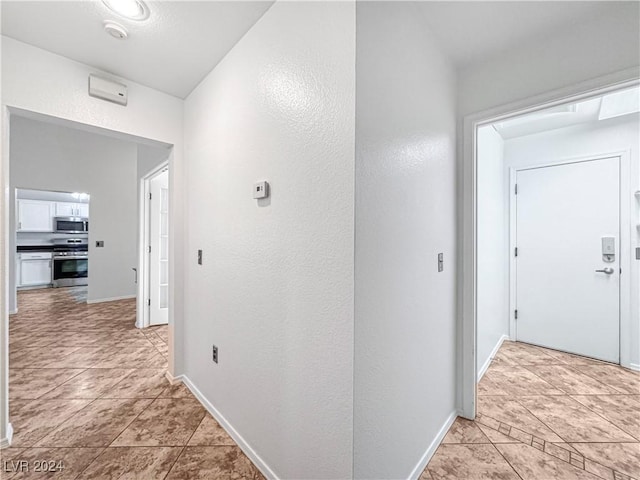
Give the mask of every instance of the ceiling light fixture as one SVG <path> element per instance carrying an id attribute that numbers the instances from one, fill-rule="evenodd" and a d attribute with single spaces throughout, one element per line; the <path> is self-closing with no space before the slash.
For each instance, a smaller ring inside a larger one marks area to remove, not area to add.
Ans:
<path id="1" fill-rule="evenodd" d="M 128 38 L 128 33 L 126 29 L 122 26 L 116 23 L 108 21 L 104 21 L 104 28 L 107 33 L 113 37 L 120 40 L 124 40 Z"/>
<path id="2" fill-rule="evenodd" d="M 150 14 L 149 8 L 146 5 L 142 0 L 102 0 L 106 7 L 110 9 L 113 12 L 125 18 L 132 20 L 144 20 L 148 18 Z"/>
<path id="3" fill-rule="evenodd" d="M 603 96 L 598 119 L 603 120 L 629 114 L 640 112 L 640 88 L 635 87 L 630 89 L 615 92 Z"/>

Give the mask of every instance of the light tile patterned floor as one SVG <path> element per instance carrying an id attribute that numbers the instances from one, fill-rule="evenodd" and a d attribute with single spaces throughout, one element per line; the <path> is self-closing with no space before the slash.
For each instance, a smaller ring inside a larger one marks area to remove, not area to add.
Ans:
<path id="1" fill-rule="evenodd" d="M 135 329 L 135 300 L 86 305 L 86 287 L 21 291 L 18 296 L 18 314 L 10 316 L 10 417 L 14 430 L 13 447 L 0 451 L 4 471 L 0 475 L 3 480 L 23 478 L 92 479 L 136 478 L 141 480 L 172 479 L 260 479 L 264 478 L 227 434 L 183 385 L 171 386 L 164 377 L 167 352 L 167 326 Z M 63 462 L 64 469 L 53 473 L 34 472 L 35 462 L 43 460 Z M 16 472 L 21 461 L 30 461 L 30 472 Z"/>
<path id="2" fill-rule="evenodd" d="M 478 415 L 475 421 L 457 419 L 421 476 L 421 480 L 461 479 L 567 480 L 636 480 L 640 478 L 640 374 L 620 367 L 578 356 L 516 342 L 505 342 L 478 386 Z"/>

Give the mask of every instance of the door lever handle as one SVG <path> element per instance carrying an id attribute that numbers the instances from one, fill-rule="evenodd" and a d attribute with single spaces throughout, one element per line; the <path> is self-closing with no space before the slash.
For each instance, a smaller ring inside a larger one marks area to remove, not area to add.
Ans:
<path id="1" fill-rule="evenodd" d="M 611 267 L 607 267 L 603 269 L 594 270 L 599 273 L 604 273 L 608 275 L 610 275 L 614 273 L 614 269 Z"/>

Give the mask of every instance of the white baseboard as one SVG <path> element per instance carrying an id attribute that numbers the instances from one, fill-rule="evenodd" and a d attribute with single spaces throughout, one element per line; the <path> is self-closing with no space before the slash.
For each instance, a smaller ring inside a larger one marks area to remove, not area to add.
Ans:
<path id="1" fill-rule="evenodd" d="M 136 295 L 129 295 L 125 296 L 116 297 L 97 299 L 87 300 L 86 304 L 91 304 L 108 302 L 122 300 L 131 299 L 136 298 Z"/>
<path id="2" fill-rule="evenodd" d="M 420 460 L 411 473 L 408 478 L 408 480 L 417 480 L 420 476 L 435 453 L 438 447 L 446 435 L 449 429 L 458 416 L 459 411 L 453 411 L 444 423 L 440 430 L 423 455 Z"/>
<path id="3" fill-rule="evenodd" d="M 12 441 L 13 433 L 13 428 L 11 423 L 7 423 L 7 434 L 5 438 L 0 439 L 0 449 L 2 449 L 10 447 Z"/>
<path id="4" fill-rule="evenodd" d="M 237 444 L 240 448 L 261 472 L 267 478 L 271 480 L 279 480 L 273 471 L 224 417 L 206 398 L 190 380 L 186 375 L 181 375 L 177 377 L 171 377 L 178 381 L 182 381 L 189 389 L 193 394 L 231 437 Z"/>
<path id="5" fill-rule="evenodd" d="M 169 382 L 171 385 L 175 385 L 181 383 L 183 383 L 183 380 L 184 376 L 182 375 L 174 376 L 168 371 L 165 372 L 165 377 Z"/>
<path id="6" fill-rule="evenodd" d="M 509 340 L 511 338 L 507 335 L 502 335 L 486 361 L 485 362 L 479 371 L 477 375 L 477 382 L 479 382 L 488 369 L 495 356 L 505 340 Z"/>
<path id="7" fill-rule="evenodd" d="M 630 369 L 636 371 L 640 371 L 640 364 L 636 364 L 630 363 L 628 367 Z"/>

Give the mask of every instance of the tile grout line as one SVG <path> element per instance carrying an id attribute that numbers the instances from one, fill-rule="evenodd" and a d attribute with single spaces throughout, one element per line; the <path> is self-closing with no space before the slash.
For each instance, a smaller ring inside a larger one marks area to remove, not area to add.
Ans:
<path id="1" fill-rule="evenodd" d="M 207 413 L 205 409 L 205 413 L 203 417 L 196 428 L 194 430 L 189 437 L 186 442 L 179 454 L 177 455 L 175 460 L 167 471 L 166 475 L 162 478 L 165 479 L 171 472 L 171 471 L 177 463 L 180 458 L 183 454 L 187 447 L 189 443 L 195 434 L 195 433 L 203 422 L 206 417 Z"/>
<path id="2" fill-rule="evenodd" d="M 65 384 L 69 381 L 75 378 L 82 373 L 84 373 L 89 368 L 84 369 L 80 368 L 81 371 L 76 374 L 63 383 L 56 385 L 49 390 L 46 391 L 38 397 L 33 399 L 28 399 L 31 400 L 37 400 L 42 399 L 43 396 L 46 395 L 55 389 Z M 41 369 L 32 369 L 35 370 L 43 370 Z M 69 370 L 74 370 L 71 368 L 69 368 Z M 14 398 L 14 400 L 16 399 L 20 399 L 18 398 Z"/>
<path id="3" fill-rule="evenodd" d="M 546 427 L 564 441 L 564 443 L 571 443 L 563 437 L 546 423 L 536 415 L 525 405 L 518 399 L 518 395 L 513 399 Z M 578 401 L 572 398 L 570 394 L 565 394 L 560 396 L 565 397 L 577 402 L 599 417 L 614 428 L 619 430 L 628 435 L 634 439 L 636 438 L 632 436 L 612 422 L 595 412 L 585 405 Z M 549 397 L 549 395 L 531 395 L 536 396 Z M 585 443 L 594 443 L 592 442 L 582 442 Z M 622 443 L 620 442 L 611 442 L 614 443 Z M 553 397 L 560 397 L 557 395 Z"/>
<path id="4" fill-rule="evenodd" d="M 579 370 L 578 371 L 583 374 L 587 376 L 598 382 L 604 386 L 611 388 L 615 390 L 621 394 L 629 394 L 628 392 L 621 390 L 618 388 L 614 386 L 606 384 L 596 377 L 592 375 L 587 372 L 583 372 Z M 602 364 L 605 366 L 610 365 L 608 366 L 613 366 L 613 364 Z M 581 365 L 584 366 L 592 366 L 590 365 Z M 619 364 L 618 367 L 622 368 Z"/>
<path id="5" fill-rule="evenodd" d="M 83 410 L 85 409 L 95 402 L 98 399 L 94 399 L 88 403 L 80 409 L 72 413 L 60 423 L 54 427 L 44 435 L 34 442 L 34 444 L 27 448 L 46 448 L 44 447 L 39 447 L 35 444 L 39 442 L 55 431 L 61 426 Z M 53 448 L 51 447 L 46 447 L 47 448 Z"/>
<path id="6" fill-rule="evenodd" d="M 598 416 L 605 421 L 629 436 L 637 442 L 640 442 L 640 439 L 637 438 L 622 427 L 619 426 L 593 409 L 579 401 L 579 400 L 574 398 L 570 394 L 569 396 L 573 401 L 577 402 L 588 410 Z M 594 442 L 571 442 L 574 443 L 596 443 Z M 610 442 L 613 443 L 626 443 L 624 442 Z M 610 443 L 608 442 L 596 442 L 599 443 Z"/>
<path id="7" fill-rule="evenodd" d="M 73 480 L 74 480 L 81 476 L 89 467 L 89 466 L 93 464 L 97 458 L 98 458 L 103 454 L 107 447 L 101 447 L 101 449 L 99 453 L 80 471 L 78 473 L 74 478 Z"/>
<path id="8" fill-rule="evenodd" d="M 552 442 L 542 439 L 538 439 L 542 441 L 543 448 L 541 449 L 534 447 L 538 450 L 554 458 L 562 461 L 570 465 L 588 472 L 606 480 L 610 480 L 610 479 L 586 470 L 585 465 L 585 460 L 592 462 L 607 470 L 611 471 L 614 476 L 617 473 L 628 478 L 633 478 L 624 474 L 602 464 L 595 460 L 580 453 L 578 454 L 582 459 L 582 468 L 571 462 L 571 457 L 575 455 L 575 453 L 557 444 L 558 443 L 565 443 L 569 445 L 572 443 L 603 443 L 601 442 Z M 568 462 L 562 458 L 554 455 L 546 451 L 546 444 L 551 444 L 566 451 L 569 455 L 569 460 Z M 477 422 L 482 425 L 515 440 L 519 443 L 531 446 L 533 445 L 523 441 L 490 425 L 486 423 Z M 504 425 L 508 426 L 510 430 L 514 428 L 519 431 L 523 431 L 504 422 L 502 422 L 490 416 L 482 414 L 481 417 L 486 417 L 496 422 L 501 426 Z M 524 432 L 529 435 L 530 435 L 534 438 L 540 438 L 528 432 Z M 606 442 L 611 444 L 624 443 L 624 442 Z M 636 442 L 626 442 L 627 443 L 638 443 Z"/>
<path id="9" fill-rule="evenodd" d="M 497 447 L 495 444 L 491 443 L 491 444 L 498 453 L 512 469 L 516 475 L 521 479 L 519 480 L 525 480 L 511 463 Z"/>

